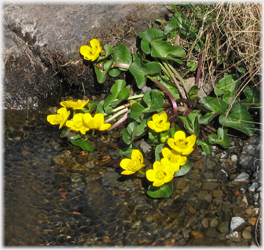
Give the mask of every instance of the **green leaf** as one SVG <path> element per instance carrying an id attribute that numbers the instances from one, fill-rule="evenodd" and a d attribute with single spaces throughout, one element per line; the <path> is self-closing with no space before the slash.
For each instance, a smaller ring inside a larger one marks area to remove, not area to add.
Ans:
<path id="1" fill-rule="evenodd" d="M 111 60 L 107 61 L 104 65 L 103 69 L 99 69 L 96 67 L 96 63 L 92 64 L 94 65 L 95 72 L 97 77 L 97 79 L 99 83 L 103 83 L 106 80 L 107 74 L 111 67 L 114 61 L 112 58 Z"/>
<path id="2" fill-rule="evenodd" d="M 97 108 L 95 113 L 105 113 L 104 108 L 104 100 L 102 100 L 98 103 Z"/>
<path id="3" fill-rule="evenodd" d="M 230 145 L 230 140 L 228 136 L 227 135 L 227 131 L 229 130 L 225 129 L 222 129 L 224 128 L 219 127 L 217 131 L 217 135 L 212 134 L 208 135 L 208 140 L 210 144 L 218 144 L 225 148 L 228 148 Z"/>
<path id="4" fill-rule="evenodd" d="M 242 104 L 238 101 L 234 102 L 231 110 L 227 117 L 226 118 L 226 113 L 222 114 L 219 118 L 219 123 L 224 126 L 233 128 L 242 132 L 249 136 L 253 135 L 255 131 L 255 125 L 253 121 L 253 119 L 248 111 L 246 106 Z"/>
<path id="5" fill-rule="evenodd" d="M 176 100 L 180 98 L 180 95 L 178 89 L 175 84 L 172 83 L 168 80 L 161 76 L 161 74 L 159 74 L 152 77 L 154 78 L 158 81 L 164 86 L 165 86 L 167 90 L 171 93 L 174 99 Z"/>
<path id="6" fill-rule="evenodd" d="M 259 105 L 254 105 L 254 107 L 260 107 L 260 91 L 258 91 L 255 87 L 247 85 L 244 89 L 243 92 L 247 99 L 244 99 L 240 102 L 245 103 L 259 103 Z M 250 107 L 253 105 L 247 105 Z"/>
<path id="7" fill-rule="evenodd" d="M 199 129 L 198 114 L 196 113 L 191 113 L 187 116 L 189 117 L 179 116 L 178 116 L 183 122 L 184 126 L 189 133 L 190 134 L 195 134 L 197 137 L 199 134 Z"/>
<path id="8" fill-rule="evenodd" d="M 147 193 L 150 197 L 155 198 L 164 198 L 168 197 L 172 194 L 173 190 L 173 183 L 171 180 L 170 182 L 163 185 L 159 187 L 154 187 L 153 185 L 149 185 Z"/>
<path id="9" fill-rule="evenodd" d="M 143 32 L 141 32 L 139 33 L 139 37 L 142 38 L 141 43 L 141 47 L 142 51 L 146 54 L 150 54 L 151 50 L 150 43 L 153 38 L 162 37 L 163 37 L 163 31 L 156 29 L 150 28 Z"/>
<path id="10" fill-rule="evenodd" d="M 117 97 L 119 93 L 126 85 L 126 81 L 121 79 L 117 79 L 119 80 L 116 80 L 114 85 L 111 87 L 110 92 L 114 95 L 112 96 Z"/>
<path id="11" fill-rule="evenodd" d="M 200 139 L 197 139 L 196 144 L 197 146 L 201 146 L 203 150 L 206 154 L 211 154 L 211 145 L 204 141 Z"/>
<path id="12" fill-rule="evenodd" d="M 132 106 L 131 111 L 130 118 L 134 119 L 138 122 L 141 122 L 141 119 L 140 119 L 142 112 L 143 114 L 146 110 L 146 108 L 142 106 L 142 105 L 138 103 L 134 103 Z"/>
<path id="13" fill-rule="evenodd" d="M 128 158 L 131 158 L 131 156 L 133 149 L 139 149 L 132 144 L 130 144 L 130 145 L 126 147 L 119 150 L 120 154 Z"/>
<path id="14" fill-rule="evenodd" d="M 161 152 L 165 144 L 160 144 L 156 146 L 155 151 L 155 161 L 160 161 L 162 157 L 162 153 Z"/>
<path id="15" fill-rule="evenodd" d="M 222 112 L 220 113 L 206 113 L 204 116 L 200 115 L 198 119 L 199 120 L 199 124 L 203 124 L 206 125 L 210 123 L 215 117 L 222 113 Z"/>
<path id="16" fill-rule="evenodd" d="M 195 100 L 198 96 L 198 88 L 195 84 L 194 86 L 192 86 L 187 95 L 187 98 L 191 100 Z"/>
<path id="17" fill-rule="evenodd" d="M 129 51 L 126 46 L 121 43 L 119 43 L 114 49 L 113 54 L 113 58 L 114 62 L 122 63 L 131 65 L 130 64 L 132 63 L 132 57 Z M 127 69 L 123 68 L 119 68 L 120 70 L 127 71 Z"/>
<path id="18" fill-rule="evenodd" d="M 156 58 L 167 59 L 172 59 L 176 57 L 177 58 L 181 57 L 185 57 L 186 55 L 185 51 L 179 46 L 176 46 L 172 45 L 166 41 L 160 40 L 153 40 L 151 43 L 151 48 L 152 48 L 151 52 L 151 56 Z"/>
<path id="19" fill-rule="evenodd" d="M 140 58 L 138 58 L 130 65 L 129 70 L 134 77 L 136 81 L 138 88 L 142 89 L 145 85 L 147 80 L 147 76 L 150 75 L 158 74 L 161 70 L 161 69 L 160 65 L 156 62 L 148 62 L 144 64 Z"/>
<path id="20" fill-rule="evenodd" d="M 116 77 L 120 75 L 121 71 L 119 68 L 111 68 L 108 73 L 111 77 Z"/>
<path id="21" fill-rule="evenodd" d="M 110 56 L 112 52 L 112 48 L 109 44 L 106 44 L 106 46 L 105 44 L 103 48 L 106 52 L 106 54 L 102 56 L 99 56 L 97 60 L 96 59 L 96 63 L 100 62 L 104 60 Z"/>
<path id="22" fill-rule="evenodd" d="M 175 31 L 179 26 L 180 25 L 179 21 L 174 17 L 176 16 L 172 16 L 172 17 L 171 21 L 167 24 L 164 30 L 164 34 L 166 35 L 170 33 L 171 31 Z"/>
<path id="23" fill-rule="evenodd" d="M 94 148 L 92 144 L 85 138 L 81 139 L 73 140 L 69 139 L 72 144 L 81 148 L 84 150 L 89 151 L 94 151 Z"/>
<path id="24" fill-rule="evenodd" d="M 224 112 L 228 109 L 228 103 L 227 103 L 222 100 L 218 98 L 212 97 L 204 97 L 199 100 L 199 103 L 203 104 L 205 108 L 209 109 L 210 110 L 214 112 L 212 113 L 220 114 Z"/>
<path id="25" fill-rule="evenodd" d="M 190 69 L 188 70 L 192 72 L 196 70 L 198 66 L 198 63 L 193 61 L 191 61 L 187 63 L 187 65 Z"/>
<path id="26" fill-rule="evenodd" d="M 126 88 L 122 89 L 119 93 L 117 97 L 119 100 L 123 100 L 128 98 L 131 92 L 131 89 L 129 88 Z"/>
<path id="27" fill-rule="evenodd" d="M 95 102 L 91 102 L 90 104 L 90 101 L 87 105 L 88 107 L 88 112 L 91 113 L 92 113 L 96 106 L 98 102 L 96 100 Z"/>
<path id="28" fill-rule="evenodd" d="M 226 92 L 230 92 L 234 94 L 235 94 L 236 91 L 239 83 L 239 80 L 238 80 L 236 75 L 227 75 L 221 79 L 216 85 L 214 89 L 214 91 L 215 95 L 220 96 L 226 93 Z"/>
<path id="29" fill-rule="evenodd" d="M 188 161 L 184 164 L 186 165 L 181 166 L 179 170 L 175 172 L 174 177 L 177 177 L 182 176 L 188 173 L 191 167 L 190 166 L 189 162 Z"/>
<path id="30" fill-rule="evenodd" d="M 161 107 L 163 105 L 164 101 L 163 97 L 158 93 L 154 91 L 148 91 L 144 94 L 143 99 L 143 100 L 147 105 L 148 106 L 145 112 L 151 112 L 155 111 Z"/>

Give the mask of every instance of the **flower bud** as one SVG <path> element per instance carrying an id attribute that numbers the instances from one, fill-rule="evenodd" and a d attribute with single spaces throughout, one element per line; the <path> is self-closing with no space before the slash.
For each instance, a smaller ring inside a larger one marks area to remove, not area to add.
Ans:
<path id="1" fill-rule="evenodd" d="M 164 136 L 160 138 L 160 142 L 162 143 L 166 143 L 166 142 L 169 138 L 168 134 L 167 136 Z"/>
<path id="2" fill-rule="evenodd" d="M 103 57 L 106 53 L 107 52 L 103 49 L 102 48 L 101 55 L 103 55 Z"/>
<path id="3" fill-rule="evenodd" d="M 101 63 L 99 63 L 95 66 L 99 69 L 103 68 L 103 64 Z"/>

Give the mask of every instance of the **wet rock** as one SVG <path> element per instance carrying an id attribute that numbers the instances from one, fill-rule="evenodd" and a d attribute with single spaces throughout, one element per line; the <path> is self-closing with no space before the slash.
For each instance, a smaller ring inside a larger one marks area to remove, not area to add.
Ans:
<path id="1" fill-rule="evenodd" d="M 192 231 L 191 234 L 193 237 L 197 239 L 204 238 L 204 237 L 203 233 L 202 233 L 198 231 Z"/>
<path id="2" fill-rule="evenodd" d="M 163 245 L 167 247 L 171 247 L 175 245 L 176 240 L 173 238 L 169 238 L 171 239 L 166 239 L 163 241 Z"/>
<path id="3" fill-rule="evenodd" d="M 104 174 L 103 172 L 102 183 L 105 186 L 113 187 L 117 187 L 119 184 L 119 182 L 117 181 L 120 176 L 118 173 L 114 172 L 105 172 Z"/>
<path id="4" fill-rule="evenodd" d="M 208 219 L 204 218 L 203 218 L 201 222 L 204 228 L 208 228 L 209 227 L 209 223 Z"/>
<path id="5" fill-rule="evenodd" d="M 237 230 L 245 225 L 245 220 L 243 218 L 239 217 L 232 217 L 230 225 L 230 229 L 232 233 L 233 232 L 236 230 Z"/>
<path id="6" fill-rule="evenodd" d="M 210 192 L 206 191 L 200 191 L 197 196 L 199 200 L 211 202 L 212 198 L 212 194 Z"/>
<path id="7" fill-rule="evenodd" d="M 243 183 L 248 183 L 250 181 L 249 178 L 250 177 L 248 173 L 244 172 L 240 174 L 232 181 L 232 184 L 237 185 Z"/>
<path id="8" fill-rule="evenodd" d="M 244 170 L 250 170 L 253 172 L 255 172 L 259 166 L 259 161 L 255 161 L 261 158 L 260 157 L 260 152 L 261 146 L 260 137 L 258 134 L 254 134 L 246 141 L 242 149 L 242 152 L 240 156 L 239 155 L 239 159 L 238 163 L 240 167 Z"/>
<path id="9" fill-rule="evenodd" d="M 210 180 L 210 181 L 208 180 L 204 182 L 203 181 L 202 189 L 205 190 L 213 190 L 218 188 L 220 184 L 217 182 Z"/>
<path id="10" fill-rule="evenodd" d="M 254 192 L 258 187 L 258 183 L 257 182 L 253 182 L 251 186 L 248 188 L 249 192 Z"/>
<path id="11" fill-rule="evenodd" d="M 231 233 L 226 236 L 226 238 L 232 241 L 239 242 L 241 241 L 241 233 L 236 231 L 235 231 Z"/>
<path id="12" fill-rule="evenodd" d="M 188 183 L 188 181 L 187 181 L 183 178 L 179 178 L 178 180 L 177 178 L 176 186 L 176 190 L 181 190 L 185 188 Z"/>
<path id="13" fill-rule="evenodd" d="M 247 208 L 248 204 L 248 201 L 246 195 L 242 194 L 238 196 L 237 199 L 236 204 L 237 202 L 238 206 L 242 207 Z"/>
<path id="14" fill-rule="evenodd" d="M 220 232 L 216 232 L 218 231 L 213 227 L 212 229 L 211 227 L 209 228 L 208 229 L 205 235 L 207 238 L 216 238 L 219 233 Z"/>
<path id="15" fill-rule="evenodd" d="M 213 218 L 210 223 L 210 227 L 216 227 L 218 224 L 218 219 L 217 218 Z"/>
<path id="16" fill-rule="evenodd" d="M 246 212 L 249 216 L 253 216 L 252 217 L 259 214 L 260 210 L 259 208 L 248 208 L 247 210 L 246 208 Z"/>
<path id="17" fill-rule="evenodd" d="M 242 237 L 247 240 L 249 240 L 253 238 L 252 234 L 251 233 L 251 227 L 248 227 L 244 229 L 242 233 Z"/>
<path id="18" fill-rule="evenodd" d="M 246 208 L 244 207 L 236 207 L 233 209 L 233 214 L 234 212 L 235 216 L 241 217 L 244 217 L 246 213 Z"/>
<path id="19" fill-rule="evenodd" d="M 229 222 L 227 221 L 221 221 L 217 226 L 217 230 L 222 233 L 228 233 L 229 229 Z"/>

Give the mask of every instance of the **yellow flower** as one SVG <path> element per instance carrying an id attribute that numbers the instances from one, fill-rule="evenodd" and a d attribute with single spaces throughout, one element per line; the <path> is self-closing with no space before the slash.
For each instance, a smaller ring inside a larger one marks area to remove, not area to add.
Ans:
<path id="1" fill-rule="evenodd" d="M 85 101 L 81 100 L 74 101 L 72 100 L 60 102 L 60 105 L 64 107 L 75 109 L 84 109 L 84 107 L 89 101 L 89 99 Z"/>
<path id="2" fill-rule="evenodd" d="M 91 47 L 86 45 L 82 46 L 81 45 L 80 52 L 84 57 L 85 60 L 89 60 L 94 61 L 98 58 L 102 50 L 102 46 L 101 48 L 100 43 L 97 39 L 92 39 L 90 42 Z"/>
<path id="3" fill-rule="evenodd" d="M 79 113 L 78 113 L 74 115 L 72 120 L 70 120 L 66 122 L 66 126 L 70 128 L 72 130 L 79 132 L 79 131 L 83 134 L 84 134 L 90 129 L 84 125 L 83 120 L 83 115 L 85 114 Z"/>
<path id="4" fill-rule="evenodd" d="M 132 159 L 127 158 L 123 159 L 120 163 L 120 167 L 124 169 L 124 171 L 120 174 L 127 175 L 133 174 L 139 170 L 143 167 L 144 167 L 144 159 L 142 154 L 139 150 L 135 149 L 132 151 L 131 158 Z"/>
<path id="5" fill-rule="evenodd" d="M 68 118 L 70 114 L 70 111 L 66 111 L 68 110 L 65 108 L 61 108 L 57 110 L 57 114 L 48 115 L 47 118 L 47 120 L 50 124 L 55 125 L 60 124 L 59 129 L 62 127 Z"/>
<path id="6" fill-rule="evenodd" d="M 90 113 L 85 113 L 83 117 L 84 124 L 90 129 L 103 131 L 106 130 L 111 127 L 111 124 L 109 123 L 104 124 L 104 115 L 100 113 L 94 115 L 94 117 L 92 117 Z"/>
<path id="7" fill-rule="evenodd" d="M 162 113 L 161 115 L 157 114 L 155 114 L 152 116 L 152 120 L 151 120 L 147 123 L 149 127 L 153 130 L 158 133 L 160 132 L 167 131 L 170 127 L 170 122 L 167 122 L 167 118 L 168 118 L 166 113 Z"/>
<path id="8" fill-rule="evenodd" d="M 163 157 L 167 159 L 169 163 L 173 168 L 174 173 L 175 172 L 179 170 L 181 166 L 185 164 L 187 160 L 187 157 L 182 155 L 174 150 L 173 149 L 171 150 L 165 147 L 165 148 L 162 149 L 162 153 Z"/>
<path id="9" fill-rule="evenodd" d="M 153 182 L 152 186 L 160 186 L 171 181 L 172 180 L 174 176 L 174 172 L 172 167 L 168 164 L 168 160 L 166 158 L 162 158 L 161 161 L 155 161 L 153 165 L 153 169 L 150 169 L 146 171 L 146 177 L 149 181 Z"/>
<path id="10" fill-rule="evenodd" d="M 182 131 L 176 131 L 174 135 L 174 140 L 173 138 L 169 138 L 168 141 L 168 145 L 173 149 L 179 153 L 183 155 L 188 155 L 195 149 L 193 148 L 196 141 L 196 137 L 194 134 L 186 138 L 186 136 L 184 132 Z"/>

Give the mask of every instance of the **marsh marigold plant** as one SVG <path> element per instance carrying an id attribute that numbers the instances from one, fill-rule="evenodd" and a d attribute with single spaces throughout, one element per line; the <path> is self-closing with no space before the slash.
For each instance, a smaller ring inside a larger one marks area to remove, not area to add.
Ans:
<path id="1" fill-rule="evenodd" d="M 87 60 L 95 61 L 99 56 L 102 51 L 102 48 L 100 44 L 99 40 L 95 39 L 92 39 L 90 42 L 91 47 L 87 45 L 81 46 L 80 50 L 80 54 L 83 55 L 84 59 Z"/>
<path id="2" fill-rule="evenodd" d="M 170 127 L 170 122 L 167 121 L 168 117 L 166 113 L 162 113 L 161 115 L 157 114 L 155 114 L 152 116 L 152 120 L 148 121 L 148 126 L 153 130 L 158 133 L 165 131 L 167 131 Z"/>
<path id="3" fill-rule="evenodd" d="M 57 110 L 57 114 L 52 114 L 47 116 L 47 120 L 50 124 L 55 125 L 60 124 L 59 128 L 60 130 L 65 123 L 70 115 L 70 111 L 67 111 L 67 109 L 63 107 L 64 108 L 61 108 Z"/>

